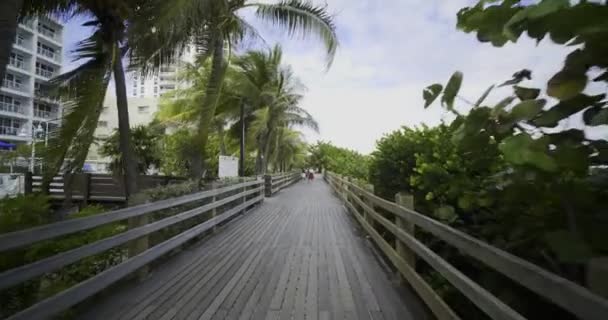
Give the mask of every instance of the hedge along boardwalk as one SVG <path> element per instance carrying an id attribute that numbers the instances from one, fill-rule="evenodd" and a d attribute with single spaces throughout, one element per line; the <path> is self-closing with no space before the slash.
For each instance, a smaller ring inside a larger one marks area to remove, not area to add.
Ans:
<path id="1" fill-rule="evenodd" d="M 403 288 L 397 287 L 381 264 L 356 225 L 322 179 L 311 184 L 297 183 L 274 198 L 267 199 L 261 207 L 232 223 L 203 243 L 179 254 L 154 271 L 148 279 L 103 298 L 81 313 L 78 318 L 89 319 L 327 319 L 426 319 L 423 308 L 417 298 Z"/>

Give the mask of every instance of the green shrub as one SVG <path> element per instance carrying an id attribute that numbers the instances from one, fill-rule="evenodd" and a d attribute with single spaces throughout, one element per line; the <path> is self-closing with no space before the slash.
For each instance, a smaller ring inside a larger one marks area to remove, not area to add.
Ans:
<path id="1" fill-rule="evenodd" d="M 125 250 L 119 247 L 94 256 L 88 257 L 52 273 L 41 276 L 0 292 L 0 317 L 6 317 L 40 300 L 53 295 L 87 279 L 123 261 L 126 256 Z M 120 223 L 114 223 L 50 240 L 40 242 L 26 248 L 0 253 L 0 270 L 7 270 L 23 265 L 109 237 L 124 231 L 126 227 Z M 47 197 L 40 195 L 28 195 L 10 199 L 4 199 L 0 201 L 0 229 L 2 233 L 16 231 L 29 228 L 50 222 L 50 211 Z M 68 218 L 72 219 L 95 215 L 105 211 L 102 206 L 89 206 L 84 208 L 79 212 Z"/>

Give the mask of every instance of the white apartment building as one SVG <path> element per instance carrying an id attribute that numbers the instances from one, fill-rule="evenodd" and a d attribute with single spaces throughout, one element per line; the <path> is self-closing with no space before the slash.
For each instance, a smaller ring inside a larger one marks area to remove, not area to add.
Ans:
<path id="1" fill-rule="evenodd" d="M 159 73 L 148 77 L 144 77 L 137 73 L 131 73 L 129 77 L 132 85 L 128 89 L 130 97 L 137 97 L 141 98 L 148 97 L 159 97 L 165 93 L 180 88 L 184 88 L 188 86 L 188 84 L 180 78 L 180 72 L 186 63 L 192 63 L 195 61 L 196 51 L 193 45 L 191 45 L 186 48 L 184 53 L 180 59 L 169 65 L 161 67 Z"/>
<path id="2" fill-rule="evenodd" d="M 149 124 L 154 118 L 155 114 L 158 110 L 159 102 L 159 98 L 151 97 L 146 97 L 142 98 L 136 97 L 128 97 L 130 127 L 134 127 Z M 107 96 L 104 102 L 103 110 L 100 116 L 98 124 L 95 132 L 95 136 L 99 141 L 108 137 L 118 128 L 118 114 L 115 96 Z M 85 166 L 85 169 L 96 172 L 107 172 L 110 159 L 104 157 L 99 154 L 99 145 L 95 144 L 90 147 Z"/>
<path id="3" fill-rule="evenodd" d="M 196 52 L 193 46 L 188 46 L 181 58 L 171 65 L 161 67 L 159 74 L 146 77 L 142 77 L 139 73 L 133 72 L 129 74 L 127 84 L 131 83 L 127 88 L 128 94 L 129 118 L 131 127 L 148 124 L 154 119 L 155 115 L 159 108 L 160 96 L 168 92 L 180 88 L 186 88 L 189 84 L 180 78 L 180 72 L 186 63 L 193 63 L 195 60 Z M 118 117 L 115 93 L 113 90 L 109 90 L 104 103 L 104 107 L 94 136 L 100 141 L 110 136 L 118 127 Z M 108 172 L 108 166 L 111 160 L 100 155 L 99 152 L 99 145 L 95 144 L 90 147 L 85 166 L 85 169 L 95 172 Z"/>
<path id="4" fill-rule="evenodd" d="M 48 80 L 61 73 L 63 50 L 63 25 L 50 17 L 42 17 L 29 20 L 19 25 L 5 75 L 0 88 L 0 141 L 7 142 L 13 144 L 26 143 L 32 140 L 33 129 L 41 127 L 44 132 L 38 135 L 38 139 L 42 139 L 60 124 L 62 112 L 61 106 L 57 102 L 38 97 L 38 93 L 48 85 Z"/>

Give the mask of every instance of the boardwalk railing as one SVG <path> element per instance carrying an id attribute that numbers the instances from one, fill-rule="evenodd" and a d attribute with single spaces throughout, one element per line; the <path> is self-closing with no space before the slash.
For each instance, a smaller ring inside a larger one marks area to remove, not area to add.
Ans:
<path id="1" fill-rule="evenodd" d="M 270 197 L 281 190 L 300 180 L 301 178 L 301 173 L 296 171 L 293 172 L 276 174 L 274 175 L 267 175 L 263 178 L 265 178 L 265 193 L 266 197 Z"/>
<path id="2" fill-rule="evenodd" d="M 126 200 L 124 182 L 121 177 L 105 174 L 101 174 L 81 173 L 54 177 L 49 188 L 49 196 L 53 199 L 64 199 L 68 196 L 74 200 L 86 202 L 90 201 L 105 202 L 122 202 Z M 185 178 L 169 176 L 140 175 L 138 178 L 138 185 L 141 190 L 153 188 L 160 186 L 177 183 L 184 182 Z M 27 172 L 25 179 L 25 187 L 26 193 L 33 192 L 41 192 L 42 176 L 32 176 Z M 66 179 L 70 179 L 71 188 L 66 191 L 65 184 Z"/>
<path id="3" fill-rule="evenodd" d="M 88 217 L 63 221 L 34 228 L 0 235 L 0 252 L 23 248 L 44 240 L 52 239 L 116 222 L 147 215 L 163 210 L 183 205 L 191 205 L 206 200 L 202 205 L 121 233 L 68 251 L 62 252 L 35 262 L 0 273 L 0 290 L 6 289 L 47 273 L 53 272 L 80 260 L 130 242 L 185 221 L 211 212 L 209 219 L 168 239 L 77 285 L 30 307 L 14 315 L 8 319 L 45 319 L 88 298 L 196 237 L 233 217 L 247 208 L 262 202 L 264 198 L 264 180 L 255 180 L 165 200 L 140 205 Z M 222 212 L 216 212 L 216 208 L 229 208 Z"/>
<path id="4" fill-rule="evenodd" d="M 451 309 L 416 272 L 414 254 L 424 260 L 478 307 L 493 319 L 525 319 L 525 318 L 465 275 L 415 238 L 413 230 L 416 226 L 472 257 L 581 319 L 590 320 L 608 319 L 608 301 L 594 294 L 585 288 L 549 272 L 531 263 L 490 245 L 408 208 L 381 198 L 349 181 L 332 173 L 326 173 L 325 178 L 375 243 L 427 305 L 438 319 L 460 319 Z M 386 241 L 375 227 L 376 223 L 381 225 L 396 238 L 396 242 L 394 246 Z M 389 219 L 379 213 L 377 207 L 394 216 Z"/>

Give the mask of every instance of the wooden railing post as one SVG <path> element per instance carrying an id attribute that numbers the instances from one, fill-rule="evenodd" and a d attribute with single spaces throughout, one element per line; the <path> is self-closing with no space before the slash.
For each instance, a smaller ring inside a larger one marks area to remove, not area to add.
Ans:
<path id="1" fill-rule="evenodd" d="M 211 211 L 211 217 L 212 219 L 216 217 L 217 215 L 217 209 L 215 206 Z M 213 190 L 217 188 L 217 185 L 215 181 L 211 183 L 211 190 Z M 218 196 L 217 195 L 213 195 L 211 202 L 214 203 L 218 200 Z M 217 232 L 217 227 L 215 224 L 213 228 L 212 227 L 212 232 L 215 233 Z"/>
<path id="2" fill-rule="evenodd" d="M 265 183 L 264 181 L 265 197 L 271 197 L 272 195 L 272 176 L 270 175 L 265 175 L 264 177 Z"/>
<path id="3" fill-rule="evenodd" d="M 593 292 L 608 299 L 608 257 L 600 257 L 591 259 L 587 267 L 587 287 Z"/>
<path id="4" fill-rule="evenodd" d="M 242 205 L 244 205 L 246 203 L 247 199 L 245 192 L 247 191 L 247 187 L 245 186 L 244 185 L 241 191 L 242 193 Z M 242 184 L 245 184 L 247 180 L 247 178 L 242 178 L 240 179 Z M 242 212 L 242 214 L 245 214 L 247 209 L 246 206 L 244 206 Z"/>
<path id="5" fill-rule="evenodd" d="M 364 214 L 364 218 L 367 223 L 375 230 L 375 226 L 374 219 L 370 217 L 369 213 L 365 210 L 363 210 Z M 370 184 L 365 184 L 365 185 L 361 187 L 366 191 L 372 194 L 374 194 L 374 186 Z M 361 197 L 361 198 L 365 204 L 366 203 L 373 211 L 374 207 L 374 206 L 373 202 L 368 199 L 364 196 Z"/>
<path id="6" fill-rule="evenodd" d="M 24 178 L 24 194 L 32 194 L 33 192 L 33 176 L 32 172 L 29 172 L 29 171 L 25 173 Z"/>
<path id="7" fill-rule="evenodd" d="M 416 267 L 416 258 L 414 252 L 407 247 L 407 246 L 397 239 L 395 240 L 397 254 L 401 257 L 410 265 L 414 271 Z M 405 193 L 397 193 L 395 196 L 395 202 L 399 205 L 406 208 L 410 209 L 414 209 L 414 198 L 412 195 Z M 396 219 L 396 226 L 401 229 L 413 236 L 415 236 L 415 231 L 414 224 L 408 221 L 397 216 Z M 405 278 L 400 274 L 399 278 L 402 283 L 406 282 Z"/>
<path id="8" fill-rule="evenodd" d="M 83 176 L 83 202 L 83 206 L 87 206 L 90 199 L 91 190 L 91 174 L 89 173 L 84 173 Z"/>

